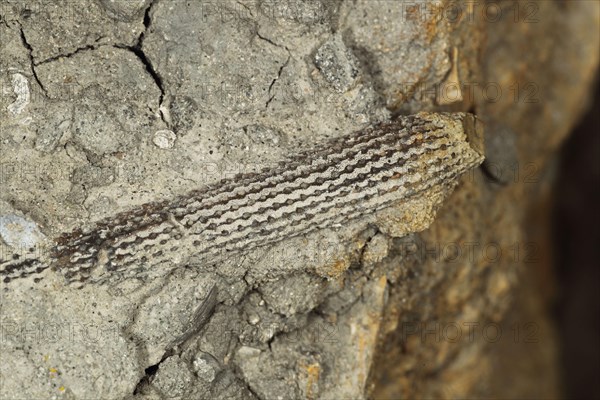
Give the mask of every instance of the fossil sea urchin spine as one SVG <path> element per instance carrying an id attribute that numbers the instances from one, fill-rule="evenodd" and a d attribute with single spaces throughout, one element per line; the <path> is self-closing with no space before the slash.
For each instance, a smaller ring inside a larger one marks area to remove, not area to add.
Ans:
<path id="1" fill-rule="evenodd" d="M 4 282 L 40 272 L 49 267 L 62 271 L 70 282 L 100 281 L 113 274 L 132 274 L 161 263 L 168 263 L 176 254 L 196 254 L 208 259 L 224 252 L 231 254 L 274 243 L 319 229 L 332 227 L 414 197 L 428 189 L 448 182 L 483 162 L 483 153 L 477 119 L 473 115 L 462 113 L 420 113 L 376 125 L 323 143 L 308 151 L 301 152 L 271 169 L 255 174 L 244 174 L 169 200 L 149 203 L 98 222 L 88 229 L 68 232 L 55 239 L 55 245 L 47 257 L 14 257 L 0 261 L 0 273 Z"/>

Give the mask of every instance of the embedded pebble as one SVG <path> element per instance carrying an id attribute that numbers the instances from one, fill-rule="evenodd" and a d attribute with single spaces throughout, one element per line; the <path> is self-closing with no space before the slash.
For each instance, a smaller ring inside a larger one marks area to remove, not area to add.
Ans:
<path id="1" fill-rule="evenodd" d="M 359 62 L 350 49 L 345 45 L 341 34 L 334 35 L 318 49 L 314 61 L 328 83 L 332 85 L 335 90 L 340 93 L 348 91 L 355 85 L 359 78 L 360 74 Z"/>
<path id="2" fill-rule="evenodd" d="M 217 371 L 215 367 L 214 363 L 212 363 L 203 356 L 197 356 L 193 362 L 193 367 L 197 377 L 201 379 L 204 383 L 208 383 L 213 382 L 216 377 Z"/>
<path id="3" fill-rule="evenodd" d="M 169 130 L 160 130 L 155 133 L 153 139 L 153 143 L 158 147 L 162 149 L 168 149 L 173 147 L 175 142 L 176 136 L 174 132 Z"/>
<path id="4" fill-rule="evenodd" d="M 172 398 L 175 397 L 187 397 L 188 391 L 194 380 L 194 376 L 188 368 L 184 361 L 178 356 L 172 356 L 161 363 L 160 366 L 152 383 L 154 387 L 161 391 L 163 393 L 168 393 L 168 397 Z"/>
<path id="5" fill-rule="evenodd" d="M 389 249 L 389 245 L 388 240 L 386 236 L 381 234 L 377 234 L 367 243 L 362 256 L 362 261 L 366 267 L 370 267 L 380 262 L 387 256 Z"/>

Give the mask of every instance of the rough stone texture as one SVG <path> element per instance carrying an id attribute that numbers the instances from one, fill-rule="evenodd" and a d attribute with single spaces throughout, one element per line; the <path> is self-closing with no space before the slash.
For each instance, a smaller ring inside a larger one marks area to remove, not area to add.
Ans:
<path id="1" fill-rule="evenodd" d="M 283 243 L 209 269 L 191 261 L 189 268 L 157 273 L 152 281 L 127 280 L 113 286 L 76 289 L 65 286 L 60 275 L 48 270 L 42 285 L 29 280 L 0 292 L 0 398 L 143 398 L 280 399 L 522 397 L 558 397 L 561 391 L 554 326 L 546 313 L 552 278 L 545 225 L 553 175 L 553 154 L 582 113 L 598 64 L 599 5 L 595 2 L 505 2 L 492 4 L 442 1 L 400 2 L 372 0 L 242 1 L 124 0 L 0 1 L 0 136 L 2 256 L 24 246 L 13 241 L 15 220 L 42 239 L 148 201 L 164 198 L 237 174 L 266 168 L 299 147 L 363 127 L 399 113 L 427 110 L 475 111 L 486 124 L 487 164 L 462 179 L 453 194 L 439 191 L 402 208 L 388 209 L 373 227 L 361 233 L 348 226 Z M 167 353 L 174 340 L 189 330 L 194 313 L 215 285 L 219 297 L 210 321 L 176 354 Z"/>

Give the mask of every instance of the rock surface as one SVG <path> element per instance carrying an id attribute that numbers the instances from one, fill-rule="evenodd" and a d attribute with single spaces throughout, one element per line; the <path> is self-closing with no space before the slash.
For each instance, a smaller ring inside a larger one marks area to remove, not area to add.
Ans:
<path id="1" fill-rule="evenodd" d="M 123 398 L 280 399 L 526 397 L 558 397 L 561 392 L 556 333 L 547 311 L 552 272 L 545 226 L 552 187 L 554 153 L 583 112 L 598 67 L 600 12 L 598 2 L 509 2 L 288 0 L 283 2 L 150 0 L 0 1 L 0 227 L 2 256 L 46 238 L 149 201 L 171 197 L 234 175 L 271 166 L 299 147 L 347 133 L 399 114 L 423 111 L 473 111 L 484 121 L 487 159 L 484 166 L 463 177 L 453 193 L 445 191 L 381 213 L 377 225 L 362 232 L 351 224 L 253 252 L 213 269 L 197 267 L 190 253 L 190 268 L 160 271 L 152 281 L 126 280 L 115 285 L 77 289 L 65 286 L 60 273 L 46 271 L 40 284 L 30 279 L 9 288 L 0 283 L 0 398 Z M 209 318 L 188 341 L 180 342 L 214 286 L 219 292 Z"/>

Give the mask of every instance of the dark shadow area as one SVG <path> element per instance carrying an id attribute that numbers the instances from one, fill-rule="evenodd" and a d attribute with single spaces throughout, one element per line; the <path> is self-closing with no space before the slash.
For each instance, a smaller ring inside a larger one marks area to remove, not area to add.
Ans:
<path id="1" fill-rule="evenodd" d="M 556 306 L 556 315 L 561 344 L 563 376 L 565 387 L 565 395 L 570 399 L 584 399 L 600 398 L 600 222 L 599 214 L 600 200 L 600 86 L 597 85 L 596 96 L 591 108 L 565 144 L 562 151 L 560 172 L 556 186 L 556 204 L 554 218 L 554 231 L 557 278 L 560 290 Z"/>

